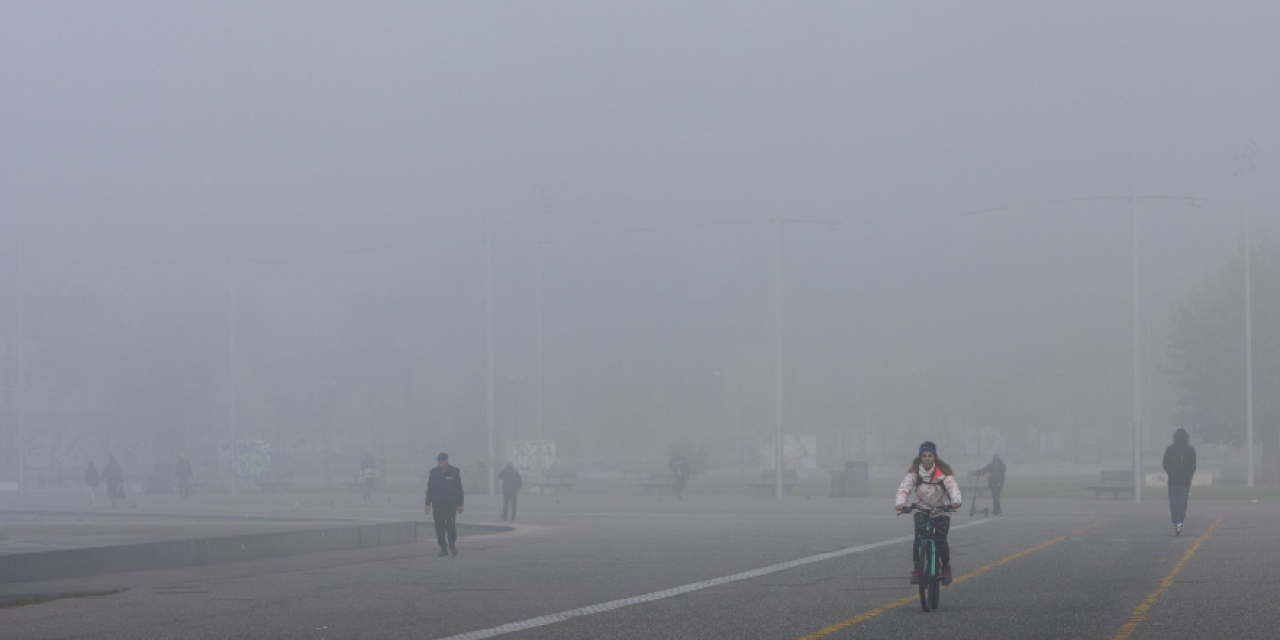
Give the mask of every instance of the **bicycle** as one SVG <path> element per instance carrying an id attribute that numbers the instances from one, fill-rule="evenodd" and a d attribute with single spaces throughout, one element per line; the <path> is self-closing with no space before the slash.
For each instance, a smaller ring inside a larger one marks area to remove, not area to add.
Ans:
<path id="1" fill-rule="evenodd" d="M 939 607 L 942 568 L 938 558 L 932 516 L 932 511 L 939 510 L 946 512 L 954 511 L 954 508 L 944 507 L 938 509 L 924 508 L 915 503 L 898 512 L 898 516 L 918 510 L 925 515 L 925 529 L 920 541 L 920 549 L 914 565 L 919 575 L 919 591 L 922 610 L 926 613 Z"/>

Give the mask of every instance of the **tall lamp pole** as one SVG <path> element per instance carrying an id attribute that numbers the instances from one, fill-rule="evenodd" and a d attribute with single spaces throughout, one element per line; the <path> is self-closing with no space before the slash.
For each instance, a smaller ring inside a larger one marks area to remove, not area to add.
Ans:
<path id="1" fill-rule="evenodd" d="M 488 496 L 495 496 L 494 450 L 495 440 L 494 382 L 493 361 L 493 315 L 492 270 L 492 241 L 490 216 L 486 215 L 485 226 L 486 291 L 486 361 L 487 395 L 488 451 Z"/>
<path id="2" fill-rule="evenodd" d="M 783 368 L 782 310 L 781 233 L 781 226 L 776 206 L 773 220 L 774 232 L 774 252 L 775 360 L 775 497 L 781 501 L 784 493 L 783 482 L 783 416 L 784 412 L 783 399 Z"/>
<path id="3" fill-rule="evenodd" d="M 1255 475 L 1253 447 L 1254 443 L 1253 365 L 1252 352 L 1252 306 L 1251 249 L 1252 229 L 1250 204 L 1246 201 L 1244 209 L 1244 276 L 1245 298 L 1246 396 L 1246 445 L 1247 487 L 1255 487 Z M 1256 169 L 1257 148 L 1255 140 L 1249 139 L 1242 154 L 1235 156 L 1238 164 L 1233 174 L 1238 175 Z"/>
<path id="4" fill-rule="evenodd" d="M 784 294 L 781 261 L 781 228 L 783 224 L 795 224 L 829 226 L 837 226 L 839 221 L 808 219 L 781 219 L 776 206 L 774 215 L 769 219 L 743 220 L 733 220 L 720 222 L 696 223 L 656 227 L 634 228 L 630 231 L 656 232 L 668 229 L 749 224 L 768 224 L 774 226 L 773 248 L 774 310 L 774 340 L 775 424 L 773 462 L 775 467 L 775 498 L 782 500 L 784 489 L 782 477 L 784 404 L 783 381 L 782 300 Z"/>
<path id="5" fill-rule="evenodd" d="M 235 317 L 235 262 L 229 262 L 229 269 L 227 311 L 227 355 L 228 359 L 229 421 L 230 451 L 229 450 L 231 495 L 235 497 L 237 493 L 238 475 L 238 403 L 236 371 L 235 345 L 237 341 Z"/>
<path id="6" fill-rule="evenodd" d="M 1202 198 L 1191 196 L 1138 196 L 1132 182 L 1129 196 L 1094 196 L 1001 206 L 968 212 L 972 215 L 1036 208 L 1050 205 L 1126 201 L 1130 204 L 1130 212 L 1132 232 L 1132 285 L 1133 305 L 1132 318 L 1133 340 L 1133 421 L 1132 425 L 1134 501 L 1140 504 L 1142 496 L 1142 452 L 1141 448 L 1142 406 L 1141 346 L 1142 342 L 1139 277 L 1138 224 L 1137 202 L 1144 201 L 1171 203 L 1184 203 L 1195 207 L 1203 202 Z"/>
<path id="7" fill-rule="evenodd" d="M 1134 392 L 1133 403 L 1133 494 L 1135 503 L 1141 503 L 1143 482 L 1142 461 L 1142 400 L 1143 402 L 1141 355 L 1142 345 L 1138 240 L 1139 236 L 1136 190 L 1131 190 L 1130 201 L 1132 232 L 1132 272 L 1133 304 L 1132 318 L 1133 326 L 1133 386 Z"/>
<path id="8" fill-rule="evenodd" d="M 1254 460 L 1253 447 L 1254 437 L 1253 376 L 1252 347 L 1251 252 L 1251 218 L 1249 207 L 1246 205 L 1245 220 L 1245 249 L 1244 253 L 1245 267 L 1245 317 L 1246 339 L 1246 421 L 1247 481 L 1248 487 L 1255 487 Z"/>
<path id="9" fill-rule="evenodd" d="M 17 307 L 17 379 L 13 391 L 15 400 L 17 435 L 18 491 L 25 491 L 26 444 L 25 439 L 25 414 L 26 377 L 25 354 L 25 238 L 19 232 Z"/>

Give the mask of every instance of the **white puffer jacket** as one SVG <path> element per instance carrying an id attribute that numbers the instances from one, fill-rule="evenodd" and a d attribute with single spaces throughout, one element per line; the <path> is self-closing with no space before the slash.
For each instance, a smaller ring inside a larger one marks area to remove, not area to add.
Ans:
<path id="1" fill-rule="evenodd" d="M 960 506 L 962 499 L 960 488 L 953 476 L 944 474 L 936 464 L 930 474 L 922 481 L 917 484 L 918 477 L 916 473 L 908 472 L 901 483 L 896 496 L 895 507 L 905 506 L 910 503 L 930 508 L 935 508 L 949 505 Z M 944 515 L 940 512 L 936 515 Z"/>

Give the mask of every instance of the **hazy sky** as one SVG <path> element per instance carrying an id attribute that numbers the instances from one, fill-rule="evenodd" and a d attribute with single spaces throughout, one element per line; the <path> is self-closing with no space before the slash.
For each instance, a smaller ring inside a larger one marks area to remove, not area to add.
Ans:
<path id="1" fill-rule="evenodd" d="M 770 335 L 771 229 L 763 224 L 628 233 L 628 228 L 773 217 L 837 220 L 835 228 L 784 227 L 787 343 L 799 354 L 835 349 L 869 369 L 886 359 L 953 376 L 983 360 L 1001 360 L 1011 374 L 1047 340 L 1122 346 L 1128 330 L 1130 231 L 1125 203 L 1049 206 L 970 217 L 965 212 L 1011 203 L 1129 194 L 1201 196 L 1203 207 L 1141 204 L 1144 286 L 1157 316 L 1222 263 L 1240 240 L 1242 206 L 1256 206 L 1258 227 L 1277 232 L 1280 63 L 1274 44 L 1280 5 L 1251 2 L 902 3 L 320 2 L 6 2 L 0 5 L 0 233 L 5 285 L 12 289 L 17 233 L 22 232 L 30 273 L 61 274 L 161 259 L 248 257 L 292 260 L 290 288 L 318 295 L 333 281 L 386 282 L 387 273 L 419 279 L 474 342 L 483 276 L 484 217 L 501 240 L 545 239 L 548 334 L 565 389 L 572 369 L 620 372 L 651 356 L 694 377 L 725 368 L 744 344 L 767 344 Z M 535 247 L 501 243 L 494 259 L 502 368 L 520 374 L 530 369 Z M 1235 159 L 1250 139 L 1258 148 L 1257 169 L 1234 177 Z M 1124 369 L 1127 356 L 1102 350 L 1100 367 Z"/>

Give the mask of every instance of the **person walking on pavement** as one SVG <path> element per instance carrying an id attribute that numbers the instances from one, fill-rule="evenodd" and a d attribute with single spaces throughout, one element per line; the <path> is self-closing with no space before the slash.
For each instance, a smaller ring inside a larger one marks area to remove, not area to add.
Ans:
<path id="1" fill-rule="evenodd" d="M 377 476 L 376 464 L 371 454 L 367 454 L 362 462 L 360 471 L 361 477 L 364 483 L 364 491 L 363 498 L 366 500 L 371 500 L 371 494 L 375 484 Z"/>
<path id="2" fill-rule="evenodd" d="M 90 460 L 84 475 L 84 481 L 93 507 L 97 507 L 96 494 L 96 489 L 100 482 L 100 476 L 98 470 L 96 469 L 92 460 Z"/>
<path id="3" fill-rule="evenodd" d="M 106 484 L 108 495 L 111 501 L 113 509 L 115 508 L 117 499 L 123 499 L 125 495 L 123 487 L 124 481 L 122 468 L 113 456 L 109 456 L 109 460 L 104 469 L 103 478 Z"/>
<path id="4" fill-rule="evenodd" d="M 437 456 L 438 466 L 431 470 L 425 499 L 425 513 L 433 516 L 438 542 L 441 550 L 438 556 L 443 557 L 451 553 L 456 556 L 456 516 L 463 512 L 464 497 L 460 469 L 449 464 L 449 455 L 443 452 Z M 434 516 L 432 512 L 433 506 L 435 510 Z"/>
<path id="5" fill-rule="evenodd" d="M 992 514 L 998 516 L 1002 514 L 1000 498 L 1006 473 L 1006 467 L 999 455 L 994 455 L 991 463 L 985 467 L 971 472 L 976 476 L 988 475 L 988 485 L 993 501 L 993 505 Z"/>
<path id="6" fill-rule="evenodd" d="M 691 465 L 687 457 L 682 453 L 677 453 L 669 463 L 669 467 L 674 477 L 675 483 L 675 491 L 677 500 L 681 500 L 687 481 L 691 474 Z"/>
<path id="7" fill-rule="evenodd" d="M 190 486 L 193 476 L 193 470 L 191 462 L 185 453 L 180 455 L 175 465 L 175 476 L 177 480 L 179 489 L 180 499 L 185 500 L 189 497 L 190 490 Z"/>
<path id="8" fill-rule="evenodd" d="M 1171 517 L 1176 535 L 1180 536 L 1183 529 L 1192 478 L 1196 470 L 1196 451 L 1189 443 L 1189 435 L 1185 429 L 1180 428 L 1175 431 L 1173 438 L 1174 443 L 1166 448 L 1162 465 L 1168 477 L 1168 493 Z"/>
<path id="9" fill-rule="evenodd" d="M 514 522 L 516 518 L 516 511 L 519 491 L 522 486 L 522 476 L 512 463 L 508 462 L 506 467 L 500 472 L 498 477 L 502 481 L 503 503 L 502 520 L 508 521 L 508 507 L 510 507 L 510 521 Z"/>

